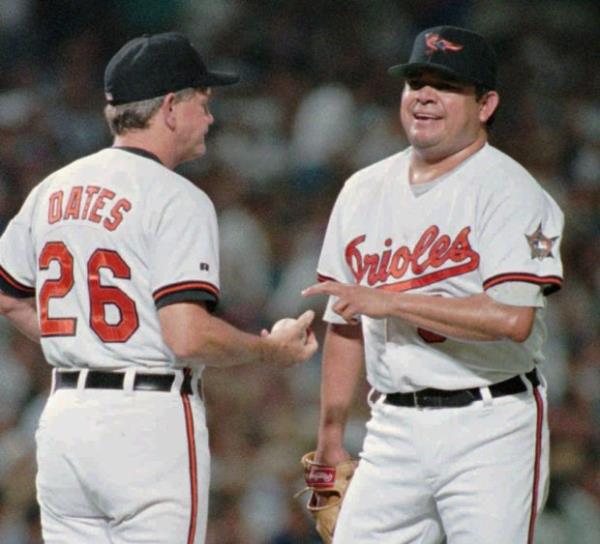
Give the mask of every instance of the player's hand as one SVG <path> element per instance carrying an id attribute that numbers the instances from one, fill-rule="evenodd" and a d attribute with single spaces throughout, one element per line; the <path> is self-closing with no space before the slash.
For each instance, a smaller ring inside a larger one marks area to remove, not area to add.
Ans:
<path id="1" fill-rule="evenodd" d="M 325 446 L 319 445 L 319 446 L 314 455 L 314 462 L 324 465 L 331 466 L 335 466 L 350 460 L 352 459 L 348 452 L 341 446 L 336 447 L 327 445 Z M 315 498 L 316 504 L 317 506 L 321 506 L 323 501 L 320 499 L 329 495 L 326 491 L 321 494 L 322 495 Z"/>
<path id="2" fill-rule="evenodd" d="M 325 544 L 332 544 L 334 533 L 341 506 L 357 465 L 357 460 L 347 459 L 338 463 L 327 464 L 316 460 L 316 452 L 309 452 L 302 457 L 301 462 L 304 469 L 304 476 L 307 487 L 295 496 L 298 496 L 306 491 L 311 491 L 306 507 L 315 520 L 316 524 L 316 529 Z"/>
<path id="3" fill-rule="evenodd" d="M 261 332 L 261 336 L 267 340 L 272 347 L 272 356 L 267 358 L 271 362 L 277 366 L 287 367 L 306 360 L 312 356 L 316 351 L 318 347 L 318 343 L 314 334 L 310 326 L 316 315 L 312 310 L 308 310 L 296 319 L 287 318 L 280 320 L 273 325 L 270 333 L 264 330 Z"/>
<path id="4" fill-rule="evenodd" d="M 389 316 L 390 308 L 390 294 L 382 290 L 378 289 L 331 281 L 328 281 L 310 286 L 302 291 L 302 296 L 331 295 L 338 298 L 337 302 L 333 305 L 332 309 L 349 323 L 354 325 L 358 321 L 357 316 L 364 315 L 373 318 L 383 318 Z"/>

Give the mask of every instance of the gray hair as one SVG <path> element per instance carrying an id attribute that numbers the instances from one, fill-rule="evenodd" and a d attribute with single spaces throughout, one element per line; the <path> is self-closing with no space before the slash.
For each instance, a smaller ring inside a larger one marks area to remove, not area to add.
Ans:
<path id="1" fill-rule="evenodd" d="M 107 105 L 104 110 L 104 115 L 113 136 L 121 135 L 131 130 L 139 130 L 148 128 L 150 121 L 160 108 L 166 95 L 161 96 L 134 102 L 118 105 Z M 199 89 L 189 87 L 176 92 L 175 95 L 174 103 L 180 102 L 191 98 Z"/>

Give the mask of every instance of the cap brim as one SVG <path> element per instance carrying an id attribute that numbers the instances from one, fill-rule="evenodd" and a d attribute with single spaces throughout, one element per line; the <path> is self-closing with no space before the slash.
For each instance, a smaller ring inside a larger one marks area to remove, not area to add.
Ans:
<path id="1" fill-rule="evenodd" d="M 396 65 L 389 68 L 388 73 L 393 76 L 405 78 L 420 74 L 424 70 L 432 70 L 438 72 L 455 80 L 459 81 L 465 79 L 458 76 L 456 72 L 446 66 L 434 63 L 408 63 L 406 64 Z"/>
<path id="2" fill-rule="evenodd" d="M 223 72 L 211 71 L 203 75 L 199 83 L 204 86 L 210 87 L 231 85 L 239 82 L 240 78 L 237 74 Z"/>

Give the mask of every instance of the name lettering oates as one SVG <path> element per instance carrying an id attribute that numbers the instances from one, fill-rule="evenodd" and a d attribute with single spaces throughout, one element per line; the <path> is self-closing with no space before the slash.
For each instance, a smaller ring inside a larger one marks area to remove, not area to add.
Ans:
<path id="1" fill-rule="evenodd" d="M 393 239 L 387 238 L 384 243 L 387 248 L 380 253 L 362 254 L 359 246 L 365 242 L 367 235 L 361 235 L 355 238 L 345 247 L 345 259 L 358 285 L 364 278 L 369 286 L 386 283 L 390 280 L 401 280 L 381 287 L 389 290 L 403 291 L 431 284 L 447 278 L 464 274 L 477 268 L 480 260 L 479 254 L 472 249 L 468 238 L 471 228 L 465 226 L 453 240 L 447 234 L 440 234 L 438 226 L 432 225 L 426 229 L 412 249 L 407 246 L 401 246 L 396 249 L 392 249 Z M 402 280 L 409 272 L 415 277 Z M 451 266 L 444 267 L 449 262 Z"/>
<path id="2" fill-rule="evenodd" d="M 121 223 L 123 219 L 123 214 L 129 212 L 132 207 L 131 202 L 124 198 L 116 198 L 117 194 L 108 189 L 93 185 L 86 186 L 73 186 L 66 198 L 63 190 L 52 193 L 49 198 L 48 209 L 48 223 L 52 224 L 67 220 L 85 220 L 95 223 L 101 223 L 108 231 L 114 231 Z M 111 203 L 115 201 L 110 210 L 105 210 L 106 205 Z"/>

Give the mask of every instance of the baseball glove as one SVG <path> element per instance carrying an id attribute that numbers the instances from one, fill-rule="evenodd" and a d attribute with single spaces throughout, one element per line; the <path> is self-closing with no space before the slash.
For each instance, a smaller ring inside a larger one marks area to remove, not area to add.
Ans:
<path id="1" fill-rule="evenodd" d="M 357 464 L 357 460 L 348 460 L 333 466 L 319 464 L 314 461 L 315 451 L 305 454 L 300 461 L 304 468 L 304 476 L 307 487 L 295 495 L 299 496 L 307 491 L 312 491 L 307 504 L 307 509 L 316 521 L 316 529 L 325 544 L 331 544 L 335 527 L 343 499 Z"/>

